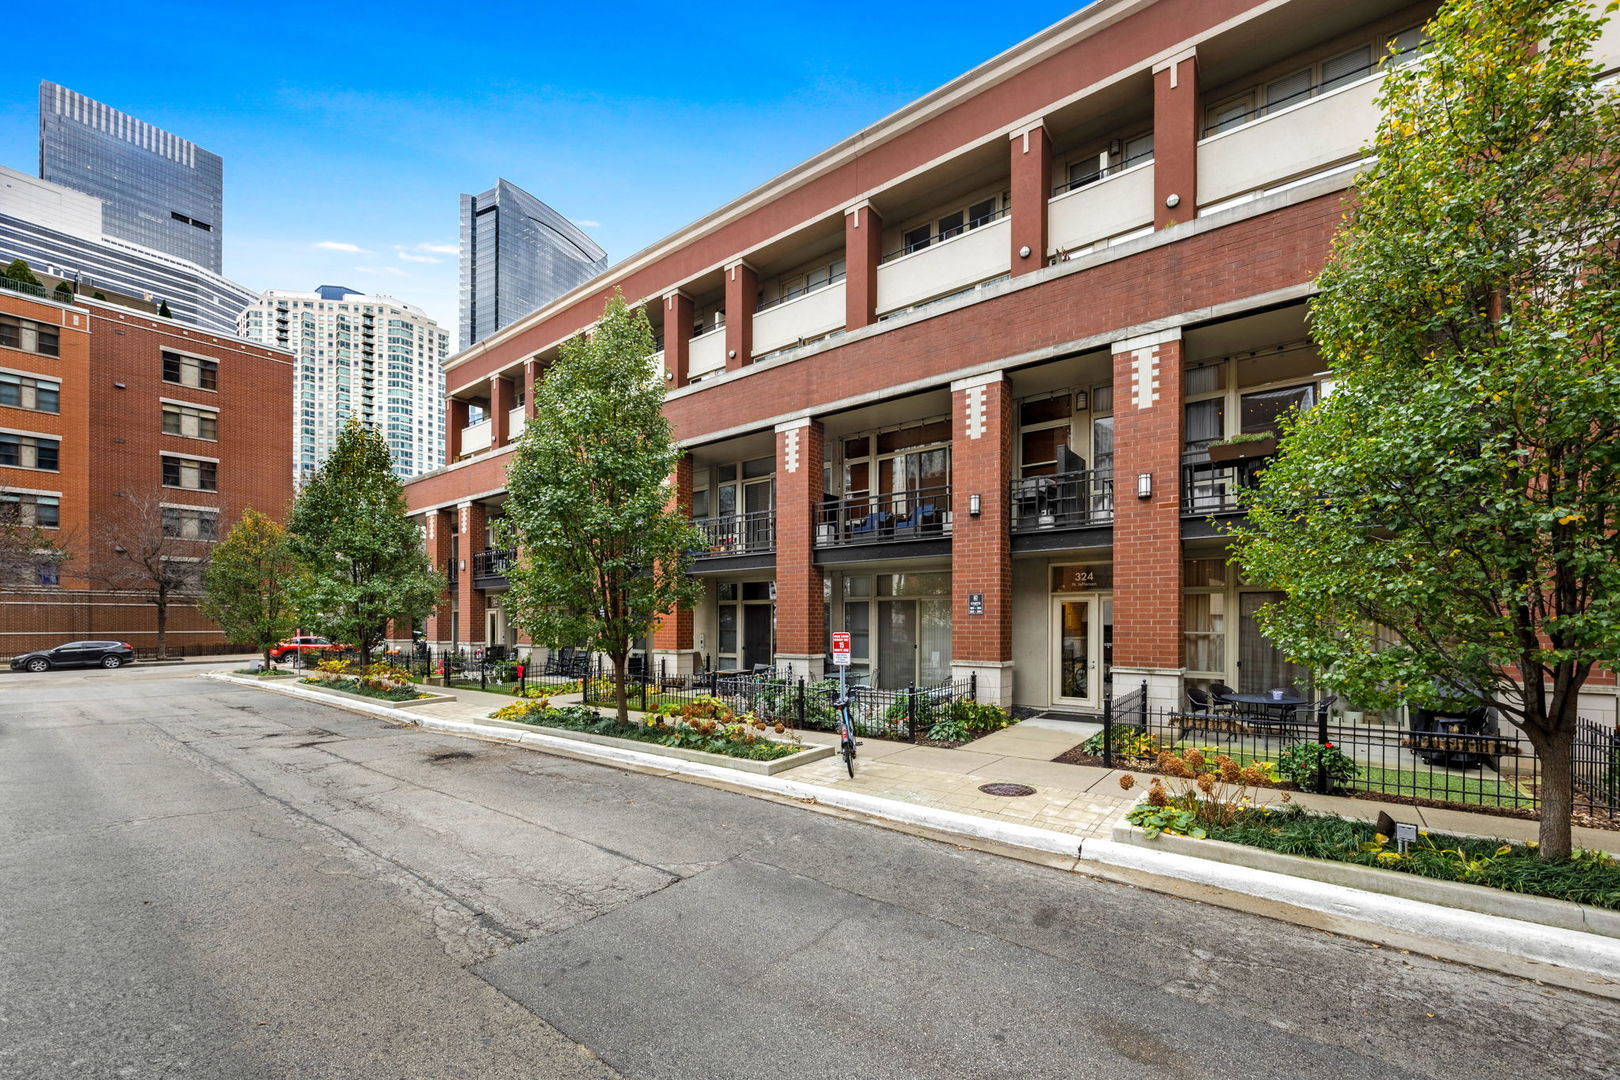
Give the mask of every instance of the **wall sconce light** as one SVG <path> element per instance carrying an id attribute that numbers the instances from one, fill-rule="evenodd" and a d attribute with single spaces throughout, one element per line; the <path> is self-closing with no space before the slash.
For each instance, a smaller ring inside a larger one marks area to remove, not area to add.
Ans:
<path id="1" fill-rule="evenodd" d="M 458 562 L 458 570 L 465 571 L 466 567 L 466 560 L 461 558 Z"/>
<path id="2" fill-rule="evenodd" d="M 981 513 L 981 496 L 978 494 L 971 494 L 969 501 L 969 513 L 971 517 L 978 517 Z"/>
<path id="3" fill-rule="evenodd" d="M 1020 258 L 1028 258 L 1032 255 L 1032 250 L 1028 245 L 1020 246 L 1019 253 Z"/>
<path id="4" fill-rule="evenodd" d="M 1139 499 L 1148 499 L 1152 497 L 1152 473 L 1139 473 L 1137 477 L 1136 486 L 1136 494 Z"/>
<path id="5" fill-rule="evenodd" d="M 1083 390 L 1075 392 L 1073 402 L 1073 408 L 1075 412 L 1087 412 L 1089 409 L 1089 396 L 1087 392 Z"/>

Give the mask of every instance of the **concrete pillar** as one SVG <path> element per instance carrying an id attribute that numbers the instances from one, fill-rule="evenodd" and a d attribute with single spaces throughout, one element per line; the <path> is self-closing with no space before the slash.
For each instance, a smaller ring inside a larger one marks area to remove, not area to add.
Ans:
<path id="1" fill-rule="evenodd" d="M 807 416 L 782 423 L 776 427 L 776 660 L 809 679 L 820 678 L 824 671 L 826 641 L 824 575 L 813 559 L 814 516 L 823 496 L 824 433 L 822 424 Z"/>
<path id="2" fill-rule="evenodd" d="M 662 614 L 651 636 L 651 669 L 655 674 L 660 668 L 672 675 L 688 675 L 700 667 L 695 658 L 694 635 L 694 613 L 690 608 Z M 691 457 L 683 454 L 669 480 L 670 503 L 688 517 L 691 513 L 693 470 Z M 687 299 L 687 334 L 690 334 L 691 308 Z M 668 342 L 666 321 L 666 348 Z"/>
<path id="3" fill-rule="evenodd" d="M 954 680 L 976 676 L 978 701 L 1006 706 L 1013 702 L 1010 494 L 1014 424 L 1011 389 L 1001 372 L 962 379 L 952 384 L 952 673 Z M 980 513 L 971 513 L 976 498 Z"/>
<path id="4" fill-rule="evenodd" d="M 1011 242 L 1011 275 L 1017 276 L 1038 270 L 1046 265 L 1048 200 L 1050 194 L 1052 149 L 1050 137 L 1042 123 L 1011 135 L 1010 144 Z"/>
<path id="5" fill-rule="evenodd" d="M 451 464 L 460 458 L 462 433 L 468 422 L 469 412 L 468 403 L 460 399 L 450 398 L 447 405 L 446 441 L 445 464 Z"/>
<path id="6" fill-rule="evenodd" d="M 752 362 L 752 343 L 753 321 L 758 299 L 758 278 L 756 270 L 745 262 L 736 262 L 725 269 L 725 305 L 726 371 L 739 369 Z"/>
<path id="7" fill-rule="evenodd" d="M 541 366 L 538 360 L 529 360 L 523 364 L 523 375 L 525 383 L 525 399 L 524 409 L 526 422 L 534 420 L 536 413 L 536 392 L 541 376 Z"/>
<path id="8" fill-rule="evenodd" d="M 1182 605 L 1180 458 L 1183 436 L 1182 376 L 1183 355 L 1180 331 L 1173 329 L 1113 344 L 1115 437 L 1113 607 L 1113 677 L 1116 690 L 1126 692 L 1133 680 L 1147 679 L 1152 705 L 1179 706 L 1182 669 Z M 1148 476 L 1152 495 L 1139 498 L 1139 477 Z"/>
<path id="9" fill-rule="evenodd" d="M 689 356 L 693 322 L 694 306 L 691 298 L 680 292 L 674 292 L 663 297 L 664 311 L 664 366 L 667 386 L 671 389 L 685 387 L 689 381 Z"/>
<path id="10" fill-rule="evenodd" d="M 513 408 L 515 399 L 513 381 L 508 377 L 496 376 L 491 379 L 490 403 L 492 448 L 504 447 L 510 443 L 510 413 Z"/>
<path id="11" fill-rule="evenodd" d="M 1154 153 L 1155 229 L 1192 220 L 1197 217 L 1197 150 L 1201 121 L 1196 51 L 1189 51 L 1162 62 L 1154 67 Z"/>
<path id="12" fill-rule="evenodd" d="M 431 510 L 424 515 L 424 540 L 427 556 L 434 570 L 440 573 L 447 573 L 452 555 L 451 515 L 443 510 Z M 452 615 L 451 594 L 448 588 L 440 597 L 425 626 L 427 639 L 431 647 L 442 648 L 451 640 L 451 619 Z"/>
<path id="13" fill-rule="evenodd" d="M 845 287 L 846 307 L 846 331 L 873 324 L 876 320 L 878 262 L 881 257 L 882 220 L 870 203 L 862 203 L 845 211 L 846 267 Z"/>
<path id="14" fill-rule="evenodd" d="M 459 528 L 458 577 L 457 592 L 459 623 L 458 645 L 473 648 L 485 644 L 485 617 L 487 606 L 483 592 L 475 587 L 473 572 L 474 555 L 484 550 L 487 519 L 486 509 L 482 503 L 468 502 L 458 506 Z"/>

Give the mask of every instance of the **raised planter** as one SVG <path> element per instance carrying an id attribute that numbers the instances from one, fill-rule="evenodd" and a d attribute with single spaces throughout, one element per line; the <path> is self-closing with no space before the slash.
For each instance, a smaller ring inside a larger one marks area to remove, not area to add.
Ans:
<path id="1" fill-rule="evenodd" d="M 807 746 L 800 752 L 770 761 L 751 760 L 689 749 L 665 746 L 655 743 L 513 721 L 489 718 L 477 723 L 523 731 L 538 732 L 561 739 L 642 752 L 651 755 L 713 765 L 759 775 L 771 776 L 813 761 L 832 756 L 836 749 L 831 746 Z"/>
<path id="2" fill-rule="evenodd" d="M 1285 854 L 1223 841 L 1165 834 L 1149 839 L 1141 828 L 1121 821 L 1113 827 L 1112 840 L 1133 846 L 1313 880 L 1421 902 L 1620 939 L 1620 912 L 1559 900 L 1348 863 Z"/>
<path id="3" fill-rule="evenodd" d="M 1277 450 L 1277 439 L 1274 435 L 1262 439 L 1233 442 L 1217 442 L 1206 445 L 1206 451 L 1211 462 L 1220 463 L 1231 463 L 1273 456 Z"/>
<path id="4" fill-rule="evenodd" d="M 362 701 L 386 707 L 406 708 L 437 703 L 453 703 L 457 700 L 454 696 L 429 694 L 425 696 L 409 700 L 397 701 L 354 693 L 318 683 L 306 683 L 300 679 L 296 684 L 304 688 L 344 699 Z M 244 676 L 241 678 L 261 678 L 258 676 Z"/>

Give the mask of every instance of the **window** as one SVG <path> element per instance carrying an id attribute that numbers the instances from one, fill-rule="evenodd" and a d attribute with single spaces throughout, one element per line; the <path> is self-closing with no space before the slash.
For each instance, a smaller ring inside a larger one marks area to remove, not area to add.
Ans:
<path id="1" fill-rule="evenodd" d="M 1189 368 L 1184 373 L 1184 394 L 1190 399 L 1184 406 L 1184 450 L 1198 450 L 1225 436 L 1226 384 L 1226 363 L 1218 362 Z"/>
<path id="2" fill-rule="evenodd" d="M 1067 171 L 1066 183 L 1055 189 L 1054 195 L 1093 183 L 1115 173 L 1153 159 L 1153 135 L 1150 131 L 1122 140 L 1115 139 L 1109 147 L 1092 151 L 1070 162 Z"/>
<path id="3" fill-rule="evenodd" d="M 58 459 L 59 439 L 0 432 L 0 466 L 54 471 L 59 468 Z"/>
<path id="4" fill-rule="evenodd" d="M 164 486 L 194 490 L 217 491 L 217 462 L 165 455 L 162 458 L 162 482 Z"/>
<path id="5" fill-rule="evenodd" d="M 8 524 L 44 528 L 59 528 L 59 496 L 0 491 L 0 524 Z"/>
<path id="6" fill-rule="evenodd" d="M 0 346 L 16 349 L 41 355 L 54 356 L 60 355 L 59 331 L 54 327 L 10 315 L 0 314 Z"/>
<path id="7" fill-rule="evenodd" d="M 49 413 L 59 413 L 59 400 L 60 382 L 31 376 L 0 372 L 0 405 Z"/>
<path id="8" fill-rule="evenodd" d="M 1295 410 L 1302 412 L 1312 408 L 1316 401 L 1316 388 L 1314 384 L 1266 390 L 1242 395 L 1240 413 L 1241 431 L 1246 434 L 1278 431 L 1278 421 L 1281 416 Z"/>
<path id="9" fill-rule="evenodd" d="M 162 355 L 163 367 L 163 381 L 211 391 L 217 390 L 217 361 L 164 351 Z"/>
<path id="10" fill-rule="evenodd" d="M 166 402 L 162 405 L 163 432 L 167 434 L 209 440 L 217 440 L 217 412 Z"/>
<path id="11" fill-rule="evenodd" d="M 1004 192 L 960 207 L 950 209 L 930 222 L 917 225 L 902 232 L 902 249 L 889 253 L 888 257 L 913 253 L 994 221 L 1005 212 L 1010 203 L 1008 193 Z"/>
<path id="12" fill-rule="evenodd" d="M 165 537 L 177 539 L 211 541 L 218 540 L 218 511 L 166 506 L 162 508 L 162 530 Z"/>
<path id="13" fill-rule="evenodd" d="M 1019 405 L 1020 443 L 1020 476 L 1027 478 L 1081 470 L 1083 466 L 1069 449 L 1071 415 L 1073 411 L 1073 394 L 1065 390 L 1055 395 L 1022 401 Z"/>
<path id="14" fill-rule="evenodd" d="M 203 563 L 198 558 L 170 557 L 165 556 L 161 559 L 164 575 L 169 581 L 173 590 L 184 593 L 196 593 L 202 591 L 202 579 Z"/>

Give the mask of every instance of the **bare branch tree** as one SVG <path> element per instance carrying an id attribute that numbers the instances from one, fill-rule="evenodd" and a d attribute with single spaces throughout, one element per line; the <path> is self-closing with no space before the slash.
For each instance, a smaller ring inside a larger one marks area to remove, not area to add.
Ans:
<path id="1" fill-rule="evenodd" d="M 144 598 L 156 609 L 158 659 L 166 658 L 168 609 L 173 601 L 199 597 L 202 592 L 202 575 L 216 539 L 215 531 L 162 504 L 162 494 L 154 490 L 121 493 L 114 509 L 101 519 L 87 576 L 99 586 Z"/>
<path id="2" fill-rule="evenodd" d="M 54 578 L 63 562 L 69 558 L 69 540 L 57 529 L 40 527 L 39 509 L 28 504 L 24 495 L 0 486 L 0 586 L 31 586 L 52 583 L 47 577 Z"/>

